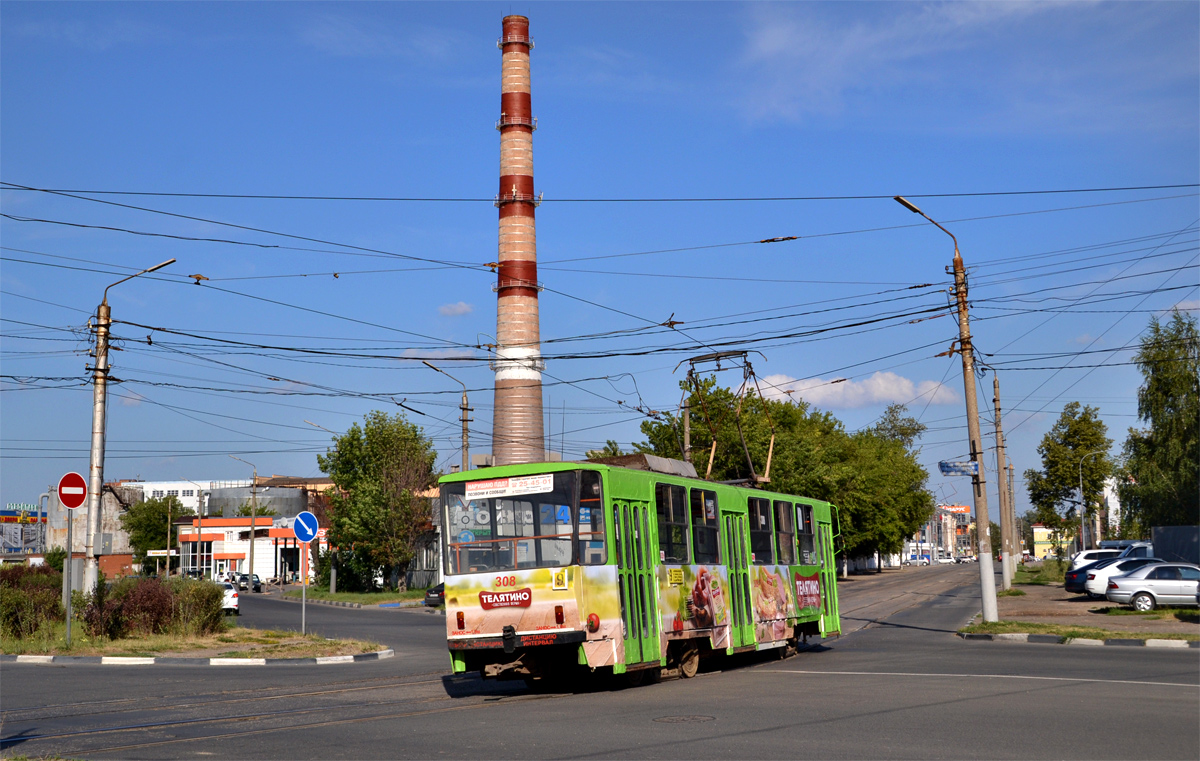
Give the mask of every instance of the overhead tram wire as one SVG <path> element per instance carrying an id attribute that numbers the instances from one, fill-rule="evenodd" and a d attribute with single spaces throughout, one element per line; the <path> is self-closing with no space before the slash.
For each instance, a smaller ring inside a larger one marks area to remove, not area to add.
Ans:
<path id="1" fill-rule="evenodd" d="M 15 183 L 0 181 L 9 190 L 37 191 L 46 193 L 194 198 L 256 200 L 352 201 L 389 202 L 441 202 L 492 203 L 495 198 L 452 197 L 352 196 L 216 193 L 37 188 Z M 543 199 L 548 203 L 661 203 L 795 201 L 886 200 L 895 197 L 895 192 L 879 195 L 868 194 L 852 195 L 754 197 L 571 198 Z M 945 193 L 904 193 L 905 198 L 964 198 L 1139 191 L 1200 187 L 1198 184 L 1170 184 L 1166 185 L 1153 185 L 1005 191 L 988 191 Z"/>

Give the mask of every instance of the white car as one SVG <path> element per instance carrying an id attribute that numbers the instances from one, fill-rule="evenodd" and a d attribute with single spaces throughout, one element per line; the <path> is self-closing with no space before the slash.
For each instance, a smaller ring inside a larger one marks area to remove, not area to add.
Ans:
<path id="1" fill-rule="evenodd" d="M 1074 570 L 1084 565 L 1095 562 L 1108 559 L 1115 558 L 1121 555 L 1121 550 L 1084 550 L 1074 555 L 1071 560 L 1068 570 Z"/>
<path id="2" fill-rule="evenodd" d="M 955 564 L 954 558 L 950 557 L 940 557 L 937 559 L 937 563 L 942 564 Z"/>
<path id="3" fill-rule="evenodd" d="M 1100 562 L 1087 572 L 1087 579 L 1084 585 L 1086 593 L 1091 597 L 1100 598 L 1105 597 L 1109 578 L 1126 574 L 1145 565 L 1164 562 L 1156 558 L 1117 558 Z"/>
<path id="4" fill-rule="evenodd" d="M 229 582 L 221 582 L 220 585 L 222 587 L 224 595 L 223 604 L 223 609 L 226 614 L 240 615 L 239 604 L 239 596 L 237 586 Z"/>

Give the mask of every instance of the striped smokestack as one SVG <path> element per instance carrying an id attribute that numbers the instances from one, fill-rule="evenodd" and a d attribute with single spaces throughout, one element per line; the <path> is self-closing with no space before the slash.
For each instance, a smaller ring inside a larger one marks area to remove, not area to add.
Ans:
<path id="1" fill-rule="evenodd" d="M 499 208 L 498 292 L 493 437 L 494 464 L 498 465 L 544 461 L 541 371 L 545 367 L 540 355 L 540 341 L 536 258 L 535 205 L 532 153 L 532 134 L 536 127 L 531 108 L 529 22 L 525 16 L 511 15 L 503 18 L 503 34 L 497 45 L 502 51 L 502 79 L 501 112 L 497 127 L 501 134 L 500 181 L 496 204 Z"/>

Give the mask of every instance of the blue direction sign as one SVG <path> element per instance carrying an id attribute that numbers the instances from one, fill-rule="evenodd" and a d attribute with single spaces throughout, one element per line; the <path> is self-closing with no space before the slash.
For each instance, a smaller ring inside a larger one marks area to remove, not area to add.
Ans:
<path id="1" fill-rule="evenodd" d="M 318 522 L 316 516 L 312 513 L 308 511 L 303 511 L 295 517 L 292 528 L 295 536 L 299 541 L 307 543 L 316 538 L 318 531 Z"/>
<path id="2" fill-rule="evenodd" d="M 939 466 L 940 472 L 944 475 L 974 476 L 978 475 L 978 463 L 971 461 L 940 461 Z"/>

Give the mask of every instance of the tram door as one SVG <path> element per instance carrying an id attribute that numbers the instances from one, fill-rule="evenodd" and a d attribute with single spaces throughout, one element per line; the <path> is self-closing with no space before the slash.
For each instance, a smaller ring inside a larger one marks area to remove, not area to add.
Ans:
<path id="1" fill-rule="evenodd" d="M 840 634 L 840 623 L 837 587 L 837 563 L 834 550 L 831 525 L 826 523 L 817 523 L 817 540 L 821 555 L 820 578 L 822 593 L 822 631 L 824 635 Z"/>
<path id="2" fill-rule="evenodd" d="M 732 628 L 731 643 L 734 648 L 755 643 L 753 618 L 751 612 L 751 601 L 747 560 L 748 519 L 745 515 L 728 513 L 723 516 L 725 535 L 727 539 L 726 557 L 729 574 Z"/>
<path id="3" fill-rule="evenodd" d="M 657 583 L 651 567 L 649 550 L 648 507 L 645 503 L 620 500 L 613 501 L 619 539 L 618 558 L 619 590 L 624 633 L 625 663 L 630 664 L 659 659 L 657 596 Z"/>

